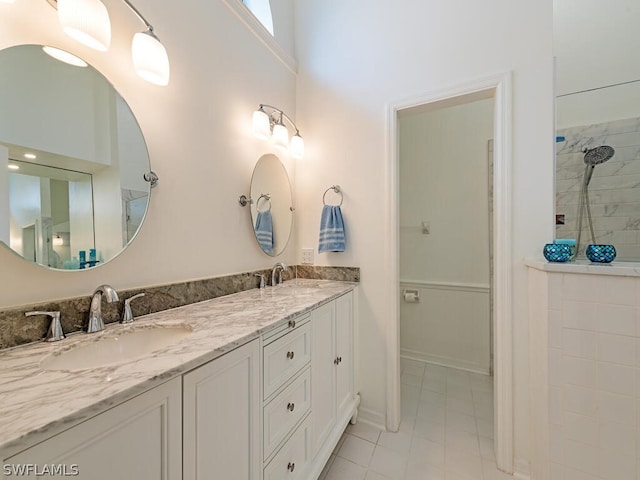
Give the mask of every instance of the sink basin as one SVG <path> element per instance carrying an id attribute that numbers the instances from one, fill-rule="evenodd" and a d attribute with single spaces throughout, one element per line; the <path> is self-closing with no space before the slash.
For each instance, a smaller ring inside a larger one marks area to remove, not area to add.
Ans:
<path id="1" fill-rule="evenodd" d="M 275 287 L 272 291 L 277 294 L 290 295 L 301 295 L 314 293 L 318 293 L 319 291 L 317 287 L 311 287 L 305 286 L 307 287 L 292 285 L 283 285 Z"/>
<path id="2" fill-rule="evenodd" d="M 75 371 L 106 366 L 117 364 L 133 360 L 153 352 L 158 351 L 178 342 L 191 333 L 190 328 L 183 326 L 176 327 L 154 328 L 126 331 L 119 335 L 104 336 L 94 341 L 89 340 L 65 351 L 49 355 L 41 361 L 40 366 L 43 370 L 54 370 Z"/>

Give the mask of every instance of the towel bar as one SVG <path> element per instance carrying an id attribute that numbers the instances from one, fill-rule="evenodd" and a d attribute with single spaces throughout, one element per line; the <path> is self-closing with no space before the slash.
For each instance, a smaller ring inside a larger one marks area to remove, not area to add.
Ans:
<path id="1" fill-rule="evenodd" d="M 341 200 L 338 206 L 341 206 L 343 202 L 344 198 L 344 196 L 341 187 L 338 185 L 334 185 L 325 190 L 325 191 L 323 195 L 323 205 L 327 205 L 325 198 L 327 193 L 332 189 L 335 193 L 340 195 L 341 199 Z"/>
<path id="2" fill-rule="evenodd" d="M 261 194 L 259 198 L 257 199 L 256 204 L 256 210 L 260 212 L 270 211 L 271 209 L 271 201 L 270 194 Z M 261 199 L 265 198 L 268 203 L 268 208 L 265 209 L 267 210 L 260 210 L 259 207 L 259 203 Z"/>

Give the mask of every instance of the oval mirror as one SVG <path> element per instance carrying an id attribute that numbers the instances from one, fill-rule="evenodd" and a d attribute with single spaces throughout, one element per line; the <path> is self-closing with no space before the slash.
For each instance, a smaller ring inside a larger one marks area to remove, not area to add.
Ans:
<path id="1" fill-rule="evenodd" d="M 56 269 L 78 270 L 98 266 L 118 255 L 134 237 L 141 225 L 149 205 L 150 185 L 143 177 L 150 169 L 148 152 L 140 127 L 127 104 L 103 75 L 89 65 L 75 66 L 53 58 L 36 45 L 21 45 L 0 51 L 0 203 L 0 240 L 29 262 Z"/>
<path id="2" fill-rule="evenodd" d="M 286 248 L 292 228 L 293 220 L 292 194 L 288 176 L 285 168 L 277 156 L 270 154 L 266 154 L 259 159 L 255 166 L 251 181 L 250 191 L 252 224 L 256 239 L 263 252 L 271 256 L 279 255 Z"/>

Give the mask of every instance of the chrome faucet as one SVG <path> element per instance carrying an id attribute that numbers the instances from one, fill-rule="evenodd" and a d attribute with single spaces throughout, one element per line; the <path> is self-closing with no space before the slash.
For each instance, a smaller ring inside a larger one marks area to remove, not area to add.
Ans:
<path id="1" fill-rule="evenodd" d="M 130 305 L 132 301 L 138 298 L 145 296 L 145 293 L 143 292 L 128 298 L 125 300 L 124 304 L 123 315 L 122 313 L 121 323 L 124 324 L 130 323 L 134 321 L 134 316 Z"/>
<path id="2" fill-rule="evenodd" d="M 25 316 L 44 315 L 51 317 L 51 322 L 47 333 L 45 339 L 48 342 L 52 342 L 61 340 L 65 338 L 61 324 L 59 311 L 32 311 L 28 312 L 25 312 Z"/>
<path id="3" fill-rule="evenodd" d="M 276 271 L 277 273 L 279 268 L 280 270 L 277 284 L 280 285 L 283 283 L 282 274 L 282 272 L 288 272 L 288 268 L 287 265 L 281 262 L 277 262 L 279 263 L 276 263 L 272 270 L 271 283 L 272 286 L 276 286 Z"/>
<path id="4" fill-rule="evenodd" d="M 119 300 L 116 292 L 110 285 L 104 285 L 97 287 L 92 296 L 88 322 L 87 333 L 92 333 L 100 331 L 104 329 L 104 323 L 102 318 L 101 305 L 102 296 L 105 296 L 107 303 L 111 303 Z"/>

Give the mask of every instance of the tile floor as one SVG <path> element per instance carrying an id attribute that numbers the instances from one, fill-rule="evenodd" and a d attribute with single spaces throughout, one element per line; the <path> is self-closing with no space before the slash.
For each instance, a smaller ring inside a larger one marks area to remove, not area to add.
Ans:
<path id="1" fill-rule="evenodd" d="M 402 421 L 398 433 L 381 432 L 363 423 L 349 425 L 320 477 L 320 480 L 504 480 L 514 478 L 497 470 L 493 447 L 493 386 L 491 377 L 405 359 L 401 360 L 402 387 Z"/>

